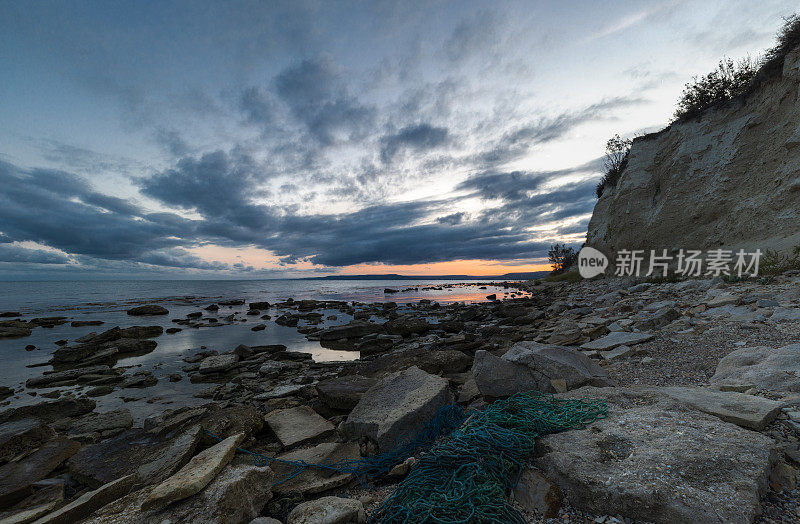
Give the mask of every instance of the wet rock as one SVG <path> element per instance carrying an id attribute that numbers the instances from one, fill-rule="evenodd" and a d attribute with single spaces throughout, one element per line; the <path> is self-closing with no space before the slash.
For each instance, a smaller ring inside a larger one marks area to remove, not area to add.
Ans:
<path id="1" fill-rule="evenodd" d="M 320 399 L 332 409 L 341 410 L 350 410 L 354 408 L 366 391 L 376 383 L 377 379 L 356 375 L 334 377 L 321 381 L 315 386 Z"/>
<path id="2" fill-rule="evenodd" d="M 334 426 L 308 406 L 299 406 L 293 408 L 275 411 L 265 417 L 265 423 L 276 436 L 283 447 L 288 449 L 324 438 L 335 431 Z"/>
<path id="3" fill-rule="evenodd" d="M 289 479 L 288 477 L 295 472 L 295 468 L 291 465 L 275 463 L 273 467 L 275 472 L 275 481 L 280 482 L 273 487 L 273 492 L 282 495 L 307 495 L 323 492 L 346 484 L 353 479 L 353 475 L 348 473 L 342 473 L 331 470 L 309 468 Z M 333 463 L 344 460 L 357 460 L 361 457 L 358 443 L 353 442 L 345 443 L 321 443 L 314 447 L 297 449 L 277 456 L 277 458 L 286 461 L 302 461 L 316 464 Z"/>
<path id="4" fill-rule="evenodd" d="M 212 409 L 199 421 L 204 430 L 208 431 L 221 438 L 226 438 L 239 433 L 244 434 L 246 439 L 248 439 L 260 431 L 263 427 L 264 422 L 263 416 L 258 410 L 251 406 L 238 404 L 219 409 Z M 204 438 L 204 443 L 209 444 L 214 444 L 216 440 L 206 435 Z"/>
<path id="5" fill-rule="evenodd" d="M 586 387 L 564 394 L 569 398 L 603 398 L 609 403 L 609 416 L 582 430 L 572 430 L 546 436 L 538 441 L 535 465 L 564 492 L 574 508 L 596 514 L 617 514 L 633 519 L 658 523 L 689 522 L 751 522 L 758 513 L 760 496 L 765 492 L 770 472 L 777 459 L 775 443 L 766 436 L 726 423 L 662 394 L 657 388 L 641 390 L 634 388 L 598 388 Z"/>
<path id="6" fill-rule="evenodd" d="M 33 417 L 48 423 L 67 417 L 76 417 L 90 412 L 94 410 L 96 406 L 96 401 L 86 398 L 65 398 L 50 402 L 47 402 L 10 409 L 0 413 L 0 423 Z"/>
<path id="7" fill-rule="evenodd" d="M 383 325 L 384 328 L 389 334 L 405 336 L 409 336 L 413 334 L 423 334 L 428 332 L 433 326 L 427 322 L 424 318 L 412 315 L 404 315 L 387 322 Z"/>
<path id="8" fill-rule="evenodd" d="M 71 327 L 97 326 L 100 325 L 104 324 L 104 322 L 99 320 L 91 320 L 89 321 L 74 321 L 70 323 Z"/>
<path id="9" fill-rule="evenodd" d="M 141 505 L 143 511 L 161 508 L 173 502 L 184 499 L 199 492 L 230 462 L 234 455 L 237 447 L 244 439 L 244 434 L 237 434 L 222 441 L 196 455 L 182 468 L 176 473 L 154 488 Z"/>
<path id="10" fill-rule="evenodd" d="M 133 326 L 121 330 L 121 338 L 133 338 L 135 339 L 152 338 L 160 336 L 163 332 L 163 326 Z"/>
<path id="11" fill-rule="evenodd" d="M 23 321 L 14 320 L 10 321 L 0 321 L 0 338 L 12 338 L 25 337 L 31 335 L 33 326 Z"/>
<path id="12" fill-rule="evenodd" d="M 162 306 L 158 305 L 143 305 L 131 309 L 127 311 L 127 314 L 133 316 L 167 315 L 170 312 Z"/>
<path id="13" fill-rule="evenodd" d="M 150 387 L 157 384 L 158 380 L 150 371 L 140 371 L 129 376 L 122 382 L 121 387 L 124 388 L 143 388 Z"/>
<path id="14" fill-rule="evenodd" d="M 520 392 L 535 390 L 545 392 L 556 392 L 552 381 L 562 379 L 567 389 L 574 389 L 586 385 L 604 386 L 613 384 L 601 367 L 584 355 L 570 348 L 526 341 L 517 343 L 500 358 L 484 350 L 477 351 L 472 370 L 477 387 L 483 395 L 491 397 L 505 397 Z"/>
<path id="15" fill-rule="evenodd" d="M 355 499 L 351 499 L 327 496 L 315 500 L 304 502 L 296 506 L 289 514 L 287 518 L 287 524 L 342 524 L 357 523 L 362 524 L 367 522 L 366 514 L 361 502 Z"/>
<path id="16" fill-rule="evenodd" d="M 17 311 L 3 311 L 5 312 L 0 312 L 0 318 L 7 318 L 20 317 L 21 313 Z"/>
<path id="17" fill-rule="evenodd" d="M 191 457 L 201 437 L 201 430 L 199 426 L 195 426 L 187 431 L 175 431 L 159 434 L 135 428 L 100 443 L 83 446 L 79 452 L 69 459 L 68 466 L 70 475 L 80 482 L 94 488 L 135 473 L 140 482 L 147 483 L 160 482 L 186 464 Z"/>
<path id="18" fill-rule="evenodd" d="M 58 437 L 47 442 L 32 454 L 19 461 L 6 464 L 0 467 L 0 507 L 5 508 L 32 494 L 33 492 L 32 484 L 44 478 L 55 469 L 80 449 L 80 443 L 63 437 Z"/>
<path id="19" fill-rule="evenodd" d="M 95 511 L 127 494 L 137 481 L 135 475 L 130 475 L 104 485 L 83 495 L 54 512 L 50 513 L 35 522 L 38 524 L 70 524 L 88 517 Z"/>
<path id="20" fill-rule="evenodd" d="M 31 450 L 54 438 L 56 434 L 50 427 L 44 424 L 41 420 L 33 418 L 28 418 L 0 424 L 0 462 L 7 462 L 18 455 Z"/>
<path id="21" fill-rule="evenodd" d="M 649 333 L 638 333 L 618 331 L 613 331 L 605 336 L 595 340 L 586 343 L 581 346 L 582 349 L 593 350 L 598 350 L 602 351 L 609 350 L 621 345 L 632 345 L 648 341 L 654 337 Z"/>
<path id="22" fill-rule="evenodd" d="M 425 372 L 415 366 L 406 370 L 389 375 L 377 383 L 366 392 L 347 418 L 344 429 L 353 437 L 367 437 L 376 442 L 382 450 L 388 450 L 394 447 L 397 443 L 414 435 L 434 416 L 439 409 L 453 401 L 446 379 Z"/>
<path id="23" fill-rule="evenodd" d="M 80 439 L 92 438 L 93 434 L 95 437 L 109 437 L 133 426 L 133 419 L 129 410 L 124 408 L 116 410 L 99 413 L 89 413 L 71 421 L 68 427 L 67 432 L 71 438 Z"/>
<path id="24" fill-rule="evenodd" d="M 792 344 L 778 348 L 771 348 L 762 346 L 737 349 L 720 360 L 714 374 L 709 381 L 713 384 L 731 386 L 748 384 L 764 390 L 775 391 L 796 392 L 800 391 L 800 344 Z"/>
<path id="25" fill-rule="evenodd" d="M 257 324 L 251 328 L 251 331 L 262 331 L 266 329 L 266 325 L 264 324 Z"/>
<path id="26" fill-rule="evenodd" d="M 11 388 L 7 386 L 0 386 L 0 401 L 4 400 L 14 394 L 14 390 Z"/>
<path id="27" fill-rule="evenodd" d="M 440 350 L 432 350 L 426 347 L 394 352 L 364 363 L 358 366 L 358 373 L 365 376 L 374 377 L 382 377 L 394 372 L 405 370 L 413 365 L 428 373 L 435 374 L 463 372 L 469 369 L 473 362 L 472 358 L 460 351 L 450 349 Z"/>
<path id="28" fill-rule="evenodd" d="M 333 326 L 323 330 L 318 333 L 321 341 L 336 340 L 356 338 L 360 338 L 372 333 L 378 333 L 383 329 L 378 325 L 366 322 L 351 322 L 351 323 L 339 326 Z"/>
<path id="29" fill-rule="evenodd" d="M 199 373 L 203 374 L 218 373 L 228 371 L 237 365 L 239 361 L 239 356 L 230 352 L 229 354 L 225 354 L 206 357 L 200 364 Z"/>
<path id="30" fill-rule="evenodd" d="M 266 360 L 260 367 L 258 371 L 261 376 L 265 378 L 275 378 L 284 373 L 295 370 L 299 370 L 303 368 L 303 364 L 299 362 L 284 362 L 272 360 Z"/>
<path id="31" fill-rule="evenodd" d="M 98 365 L 58 372 L 46 372 L 43 376 L 31 378 L 26 381 L 26 387 L 31 388 L 44 387 L 48 387 L 53 384 L 66 385 L 76 384 L 82 381 L 84 376 L 91 375 L 106 375 L 114 373 L 107 365 Z"/>
<path id="32" fill-rule="evenodd" d="M 270 309 L 271 306 L 269 302 L 263 301 L 255 301 L 249 303 L 249 309 L 252 310 L 265 310 Z"/>

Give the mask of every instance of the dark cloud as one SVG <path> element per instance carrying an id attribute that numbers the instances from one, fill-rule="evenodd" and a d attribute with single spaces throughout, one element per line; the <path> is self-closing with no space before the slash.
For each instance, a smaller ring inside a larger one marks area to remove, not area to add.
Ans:
<path id="1" fill-rule="evenodd" d="M 436 221 L 441 224 L 457 225 L 463 222 L 467 217 L 467 213 L 462 212 L 450 214 L 445 216 L 437 217 Z"/>
<path id="2" fill-rule="evenodd" d="M 293 117 L 304 126 L 308 133 L 322 145 L 327 146 L 340 142 L 357 139 L 365 135 L 375 119 L 375 109 L 361 103 L 349 89 L 344 79 L 344 74 L 329 57 L 322 56 L 301 61 L 286 68 L 275 79 L 275 91 L 280 100 L 287 104 Z"/>
<path id="3" fill-rule="evenodd" d="M 191 268 L 209 270 L 223 270 L 230 269 L 230 265 L 219 262 L 208 262 L 193 254 L 185 250 L 178 248 L 168 249 L 152 251 L 139 258 L 139 262 L 161 266 L 180 268 Z"/>
<path id="4" fill-rule="evenodd" d="M 498 44 L 499 32 L 499 25 L 496 14 L 491 11 L 480 11 L 461 21 L 447 40 L 443 43 L 443 48 L 447 57 L 452 61 L 459 62 L 477 54 L 485 54 Z"/>
<path id="5" fill-rule="evenodd" d="M 0 243 L 0 262 L 23 263 L 48 264 L 65 264 L 69 262 L 69 258 L 65 255 L 61 253 L 38 249 L 31 249 L 5 243 Z"/>
<path id="6" fill-rule="evenodd" d="M 155 129 L 154 138 L 156 142 L 163 150 L 176 157 L 181 157 L 191 153 L 191 148 L 183 138 L 179 132 L 173 129 L 168 129 L 160 126 Z"/>
<path id="7" fill-rule="evenodd" d="M 384 163 L 389 163 L 398 152 L 403 149 L 412 149 L 418 151 L 425 151 L 439 147 L 446 143 L 448 139 L 448 129 L 443 127 L 435 127 L 427 123 L 423 123 L 416 125 L 408 126 L 401 129 L 395 134 L 387 135 L 382 138 L 381 158 Z"/>
<path id="8" fill-rule="evenodd" d="M 239 105 L 245 116 L 246 121 L 252 124 L 256 124 L 262 126 L 267 126 L 273 123 L 276 117 L 277 108 L 276 102 L 270 93 L 261 87 L 254 86 L 244 90 L 240 96 Z"/>

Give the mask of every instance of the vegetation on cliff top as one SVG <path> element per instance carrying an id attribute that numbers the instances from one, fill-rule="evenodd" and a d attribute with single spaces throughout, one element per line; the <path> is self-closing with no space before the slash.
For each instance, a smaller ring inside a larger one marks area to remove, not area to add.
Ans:
<path id="1" fill-rule="evenodd" d="M 596 194 L 598 198 L 602 195 L 603 191 L 606 186 L 615 186 L 621 174 L 624 170 L 627 164 L 632 143 L 632 139 L 622 139 L 619 134 L 617 134 L 607 141 L 604 162 L 604 167 L 605 173 L 603 177 L 596 187 Z"/>

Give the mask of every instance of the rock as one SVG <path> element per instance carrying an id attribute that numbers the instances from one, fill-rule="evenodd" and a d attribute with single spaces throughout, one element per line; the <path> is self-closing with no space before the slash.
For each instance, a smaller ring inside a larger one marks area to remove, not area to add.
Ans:
<path id="1" fill-rule="evenodd" d="M 775 443 L 762 434 L 740 428 L 698 411 L 664 394 L 657 388 L 602 388 L 584 387 L 561 396 L 569 398 L 603 398 L 609 403 L 609 416 L 594 422 L 588 428 L 548 435 L 537 441 L 537 454 L 534 463 L 567 497 L 574 508 L 591 513 L 621 515 L 627 518 L 658 523 L 689 522 L 751 522 L 759 512 L 759 497 L 765 492 L 770 472 L 777 459 Z"/>
<path id="2" fill-rule="evenodd" d="M 252 310 L 266 310 L 270 309 L 271 306 L 269 302 L 263 301 L 255 301 L 249 303 L 249 309 Z"/>
<path id="3" fill-rule="evenodd" d="M 611 350 L 602 352 L 601 355 L 604 360 L 618 360 L 635 354 L 635 350 L 629 346 L 623 345 L 615 348 Z"/>
<path id="4" fill-rule="evenodd" d="M 47 373 L 40 377 L 31 378 L 26 381 L 26 387 L 30 388 L 47 387 L 53 384 L 70 385 L 75 384 L 81 381 L 81 377 L 88 375 L 100 375 L 113 373 L 109 366 L 102 365 L 88 367 L 68 370 L 64 371 Z"/>
<path id="5" fill-rule="evenodd" d="M 723 420 L 752 430 L 761 431 L 780 414 L 783 403 L 756 396 L 733 392 L 714 391 L 698 387 L 687 387 L 671 386 L 657 389 L 659 393 L 663 394 L 705 413 L 715 416 Z"/>
<path id="6" fill-rule="evenodd" d="M 367 322 L 351 322 L 351 323 L 339 326 L 333 326 L 323 330 L 318 333 L 321 341 L 339 340 L 343 339 L 360 338 L 368 334 L 380 332 L 383 329 L 378 325 Z"/>
<path id="7" fill-rule="evenodd" d="M 17 311 L 3 311 L 5 312 L 0 312 L 0 318 L 7 318 L 20 317 L 21 313 Z"/>
<path id="8" fill-rule="evenodd" d="M 559 488 L 544 477 L 534 468 L 526 466 L 521 473 L 519 481 L 512 491 L 514 500 L 524 509 L 530 512 L 537 512 L 545 518 L 556 518 L 563 502 L 563 494 Z"/>
<path id="9" fill-rule="evenodd" d="M 361 524 L 368 522 L 362 503 L 358 500 L 327 496 L 315 500 L 304 502 L 296 506 L 288 515 L 287 524 L 348 524 L 354 522 Z"/>
<path id="10" fill-rule="evenodd" d="M 0 507 L 5 508 L 34 493 L 31 484 L 44 478 L 66 460 L 80 449 L 80 443 L 63 437 L 58 437 L 47 442 L 32 454 L 17 462 L 8 463 L 0 467 Z"/>
<path id="11" fill-rule="evenodd" d="M 244 439 L 244 434 L 239 433 L 224 440 L 205 450 L 192 458 L 183 468 L 154 488 L 141 505 L 143 511 L 160 508 L 176 501 L 181 500 L 197 493 L 201 490 L 230 462 L 234 455 L 237 447 Z"/>
<path id="12" fill-rule="evenodd" d="M 134 492 L 102 508 L 90 519 L 85 522 L 89 524 L 138 524 L 146 522 L 159 523 L 183 523 L 188 522 L 218 524 L 238 524 L 250 522 L 261 513 L 262 509 L 271 497 L 271 487 L 274 475 L 270 468 L 248 465 L 228 465 L 207 485 L 196 494 L 168 505 L 164 509 L 146 510 L 142 509 L 142 505 L 154 490 L 147 488 Z"/>
<path id="13" fill-rule="evenodd" d="M 104 485 L 95 490 L 86 493 L 60 509 L 37 520 L 35 524 L 70 524 L 88 517 L 95 511 L 127 494 L 137 481 L 135 475 L 129 475 Z"/>
<path id="14" fill-rule="evenodd" d="M 150 387 L 158 383 L 158 379 L 150 371 L 140 371 L 126 377 L 120 386 L 122 388 L 143 388 Z"/>
<path id="15" fill-rule="evenodd" d="M 598 350 L 602 351 L 609 350 L 621 345 L 632 345 L 648 341 L 652 339 L 653 335 L 649 333 L 638 333 L 618 331 L 613 331 L 605 336 L 595 340 L 586 343 L 581 346 L 582 349 L 593 350 Z"/>
<path id="16" fill-rule="evenodd" d="M 426 346 L 415 349 L 409 349 L 388 354 L 362 364 L 358 366 L 358 374 L 370 377 L 383 377 L 391 373 L 405 370 L 412 366 L 415 366 L 430 374 L 456 373 L 468 370 L 472 364 L 473 359 L 461 351 L 453 350 L 432 350 Z"/>
<path id="17" fill-rule="evenodd" d="M 0 413 L 0 423 L 32 417 L 39 419 L 46 423 L 51 423 L 57 420 L 69 417 L 76 417 L 90 412 L 94 410 L 96 406 L 96 401 L 86 398 L 65 398 L 50 402 L 47 402 L 10 409 Z"/>
<path id="18" fill-rule="evenodd" d="M 266 360 L 261 366 L 258 371 L 261 376 L 265 378 L 275 378 L 284 373 L 295 370 L 299 370 L 303 368 L 303 364 L 299 362 L 285 362 L 270 360 Z"/>
<path id="19" fill-rule="evenodd" d="M 607 386 L 613 384 L 601 367 L 584 355 L 570 348 L 525 341 L 516 344 L 500 358 L 484 350 L 477 350 L 472 370 L 477 386 L 483 395 L 491 397 L 505 397 L 520 392 L 535 390 L 546 392 L 555 392 L 552 380 L 563 379 L 568 390 L 587 385 Z"/>
<path id="20" fill-rule="evenodd" d="M 0 338 L 14 338 L 30 336 L 31 335 L 33 326 L 25 321 L 13 320 L 9 321 L 0 321 Z"/>
<path id="21" fill-rule="evenodd" d="M 413 436 L 426 424 L 430 421 L 440 408 L 452 402 L 447 380 L 427 373 L 414 366 L 406 370 L 389 375 L 377 383 L 366 392 L 346 419 L 345 430 L 351 435 L 357 437 L 368 437 L 377 443 L 382 450 L 390 450 L 398 443 Z"/>
<path id="22" fill-rule="evenodd" d="M 67 461 L 70 475 L 78 481 L 91 487 L 96 488 L 125 476 L 136 474 L 139 481 L 147 484 L 160 482 L 185 465 L 191 457 L 201 437 L 201 430 L 198 425 L 187 431 L 175 431 L 162 434 L 153 433 L 139 428 L 129 430 L 117 436 L 99 443 L 85 446 Z"/>
<path id="23" fill-rule="evenodd" d="M 110 433 L 115 432 L 130 428 L 133 424 L 133 419 L 128 409 L 119 409 L 117 410 L 100 413 L 91 413 L 73 420 L 69 426 L 68 430 L 68 434 L 74 438 L 78 436 L 96 433 L 106 436 Z"/>
<path id="24" fill-rule="evenodd" d="M 251 328 L 251 331 L 262 331 L 266 329 L 266 324 L 257 324 Z"/>
<path id="25" fill-rule="evenodd" d="M 423 334 L 428 332 L 433 326 L 430 324 L 423 318 L 413 315 L 403 315 L 395 319 L 387 321 L 383 326 L 386 331 L 390 334 L 404 336 L 409 336 L 413 334 Z"/>
<path id="26" fill-rule="evenodd" d="M 48 426 L 44 424 L 41 420 L 33 418 L 29 418 L 0 424 L 0 462 L 7 462 L 21 453 L 27 452 L 39 446 L 55 437 L 55 432 Z"/>
<path id="27" fill-rule="evenodd" d="M 295 476 L 287 478 L 295 473 L 295 468 L 291 465 L 276 463 L 273 466 L 275 472 L 277 484 L 273 486 L 273 492 L 280 495 L 308 495 L 323 492 L 347 484 L 353 479 L 353 475 L 349 473 L 342 473 L 331 470 L 308 468 Z M 357 442 L 337 443 L 327 442 L 308 448 L 300 448 L 277 456 L 278 459 L 288 461 L 302 461 L 315 464 L 329 464 L 341 461 L 360 460 L 360 449 Z"/>
<path id="28" fill-rule="evenodd" d="M 0 401 L 4 400 L 14 394 L 14 389 L 11 388 L 7 386 L 4 386 L 0 385 Z"/>
<path id="29" fill-rule="evenodd" d="M 773 314 L 769 317 L 771 322 L 790 321 L 796 321 L 800 320 L 800 308 L 791 308 L 777 307 L 773 310 Z"/>
<path id="30" fill-rule="evenodd" d="M 579 327 L 575 325 L 563 324 L 559 324 L 553 331 L 546 341 L 550 344 L 557 345 L 567 345 L 576 344 L 583 339 L 583 330 Z"/>
<path id="31" fill-rule="evenodd" d="M 9 510 L 0 512 L 0 521 L 4 524 L 28 524 L 49 513 L 56 507 L 63 502 L 64 496 L 64 482 L 59 482 L 37 488 L 34 494 L 18 503 Z"/>
<path id="32" fill-rule="evenodd" d="M 220 438 L 227 438 L 236 434 L 241 433 L 245 435 L 245 439 L 249 439 L 263 428 L 264 423 L 263 416 L 258 410 L 251 406 L 237 404 L 221 409 L 213 409 L 199 421 L 204 430 L 212 433 Z M 205 444 L 214 444 L 217 440 L 207 436 L 203 439 Z"/>
<path id="33" fill-rule="evenodd" d="M 658 329 L 676 320 L 681 317 L 681 314 L 675 309 L 671 307 L 666 307 L 659 310 L 647 318 L 636 323 L 635 326 L 638 330 L 643 331 Z"/>
<path id="34" fill-rule="evenodd" d="M 239 361 L 238 355 L 234 354 L 221 354 L 223 355 L 210 356 L 204 359 L 200 364 L 199 372 L 202 374 L 218 373 L 227 371 L 234 367 Z"/>
<path id="35" fill-rule="evenodd" d="M 170 312 L 165 308 L 158 305 L 143 305 L 131 309 L 127 311 L 127 314 L 133 316 L 139 316 L 162 315 L 166 315 Z"/>
<path id="36" fill-rule="evenodd" d="M 333 433 L 335 429 L 333 425 L 308 406 L 299 406 L 293 408 L 275 411 L 264 417 L 267 425 L 277 437 L 283 447 L 288 449 L 320 439 Z"/>
<path id="37" fill-rule="evenodd" d="M 720 293 L 713 298 L 705 302 L 705 304 L 708 308 L 712 308 L 730 305 L 735 305 L 739 303 L 739 297 L 730 293 Z"/>
<path id="38" fill-rule="evenodd" d="M 365 377 L 358 375 L 348 375 L 344 376 L 340 376 L 321 381 L 315 386 L 320 399 L 327 404 L 329 408 L 340 410 L 352 410 L 367 390 L 375 384 L 377 380 L 373 378 Z"/>
<path id="39" fill-rule="evenodd" d="M 174 334 L 182 331 L 182 328 L 170 327 L 172 328 L 168 328 L 164 331 L 168 334 Z"/>
<path id="40" fill-rule="evenodd" d="M 750 384 L 762 390 L 792 392 L 800 392 L 800 344 L 792 344 L 778 348 L 770 348 L 762 346 L 737 349 L 721 359 L 710 382 L 714 384 L 730 386 Z"/>
<path id="41" fill-rule="evenodd" d="M 152 338 L 160 336 L 163 332 L 163 327 L 159 326 L 134 326 L 120 330 L 122 338 L 132 338 L 137 339 Z"/>
<path id="42" fill-rule="evenodd" d="M 282 522 L 276 519 L 269 517 L 258 517 L 254 519 L 248 524 L 283 524 Z"/>

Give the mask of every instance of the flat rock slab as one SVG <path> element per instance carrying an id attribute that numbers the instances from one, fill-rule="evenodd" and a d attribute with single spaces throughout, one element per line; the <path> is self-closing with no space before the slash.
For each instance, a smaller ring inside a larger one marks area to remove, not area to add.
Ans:
<path id="1" fill-rule="evenodd" d="M 9 463 L 0 467 L 0 507 L 7 507 L 32 494 L 33 490 L 31 484 L 44 478 L 66 460 L 80 449 L 80 443 L 63 437 L 58 437 L 46 443 L 35 452 L 18 462 Z"/>
<path id="2" fill-rule="evenodd" d="M 85 494 L 54 512 L 48 514 L 37 520 L 34 524 L 71 524 L 89 516 L 95 511 L 127 494 L 137 481 L 135 475 L 129 475 L 100 487 Z"/>
<path id="3" fill-rule="evenodd" d="M 133 419 L 129 409 L 121 409 L 99 413 L 90 413 L 72 421 L 68 430 L 71 435 L 84 435 L 94 433 L 104 433 L 127 429 L 133 425 Z"/>
<path id="4" fill-rule="evenodd" d="M 366 514 L 361 502 L 355 499 L 328 496 L 298 504 L 289 514 L 287 518 L 287 524 L 326 524 L 355 523 L 362 524 L 367 522 Z"/>
<path id="5" fill-rule="evenodd" d="M 235 354 L 225 354 L 221 355 L 210 356 L 206 358 L 200 363 L 199 372 L 202 374 L 217 373 L 226 371 L 235 366 L 239 360 L 239 356 Z"/>
<path id="6" fill-rule="evenodd" d="M 713 384 L 732 386 L 741 386 L 748 385 L 764 390 L 782 392 L 800 392 L 800 344 L 792 344 L 778 348 L 771 348 L 762 346 L 737 349 L 721 359 L 714 374 L 709 381 Z"/>
<path id="7" fill-rule="evenodd" d="M 146 511 L 163 507 L 173 502 L 184 499 L 197 493 L 212 481 L 217 474 L 233 459 L 237 446 L 246 438 L 242 432 L 224 440 L 194 456 L 187 464 L 176 473 L 154 488 L 142 504 L 142 510 Z"/>
<path id="8" fill-rule="evenodd" d="M 632 345 L 648 341 L 652 339 L 653 335 L 649 333 L 638 333 L 619 331 L 614 331 L 600 338 L 586 343 L 581 346 L 582 349 L 593 350 L 598 350 L 602 351 L 609 350 L 621 345 Z"/>
<path id="9" fill-rule="evenodd" d="M 509 396 L 516 393 L 535 390 L 545 392 L 556 392 L 553 381 L 562 381 L 567 390 L 587 385 L 603 386 L 614 385 L 603 370 L 596 362 L 572 348 L 526 341 L 517 343 L 501 357 L 483 350 L 476 351 L 472 372 L 477 386 L 483 395 L 496 398 Z"/>
<path id="10" fill-rule="evenodd" d="M 55 431 L 38 419 L 32 418 L 17 420 L 0 424 L 0 461 L 7 462 L 21 453 L 26 452 L 35 448 L 47 441 L 55 437 Z"/>
<path id="11" fill-rule="evenodd" d="M 46 387 L 51 384 L 62 383 L 74 383 L 79 381 L 81 377 L 88 375 L 101 375 L 113 373 L 108 365 L 98 365 L 82 368 L 74 369 L 51 373 L 44 374 L 43 376 L 31 378 L 26 381 L 26 387 L 31 388 L 42 387 Z"/>
<path id="12" fill-rule="evenodd" d="M 76 417 L 93 411 L 96 407 L 96 403 L 93 399 L 83 398 L 74 399 L 68 398 L 10 409 L 0 413 L 0 423 L 32 417 L 39 419 L 47 423 L 51 423 L 57 420 L 69 417 Z"/>
<path id="13" fill-rule="evenodd" d="M 722 420 L 746 428 L 758 431 L 762 430 L 780 414 L 783 403 L 760 397 L 734 392 L 713 391 L 708 389 L 697 387 L 684 387 L 675 386 L 671 387 L 657 388 L 660 392 L 674 399 L 705 413 L 716 416 Z"/>
<path id="14" fill-rule="evenodd" d="M 274 475 L 270 468 L 247 465 L 228 465 L 206 486 L 195 495 L 173 503 L 162 509 L 150 510 L 142 510 L 142 504 L 150 495 L 155 488 L 149 487 L 132 493 L 100 509 L 89 520 L 83 521 L 87 524 L 122 524 L 159 523 L 183 523 L 234 524 L 250 522 L 259 515 L 271 496 L 270 487 L 273 481 Z"/>
<path id="15" fill-rule="evenodd" d="M 345 424 L 345 431 L 353 437 L 367 437 L 376 442 L 382 451 L 387 451 L 403 441 L 411 438 L 433 418 L 440 408 L 453 402 L 448 386 L 448 381 L 444 378 L 427 373 L 413 365 L 406 370 L 388 375 L 367 391 L 349 415 Z"/>
<path id="16" fill-rule="evenodd" d="M 287 449 L 322 438 L 333 433 L 336 429 L 332 424 L 308 406 L 300 406 L 292 408 L 273 412 L 265 417 L 265 422 L 277 437 L 281 444 Z"/>
<path id="17" fill-rule="evenodd" d="M 174 431 L 161 434 L 152 433 L 138 428 L 128 430 L 117 436 L 99 443 L 85 446 L 68 461 L 70 475 L 80 482 L 95 488 L 131 474 L 137 474 L 141 482 L 150 483 L 160 482 L 179 469 L 189 461 L 201 436 L 199 425 L 187 431 Z"/>
<path id="18" fill-rule="evenodd" d="M 342 410 L 348 410 L 354 408 L 365 392 L 378 381 L 373 378 L 356 375 L 346 375 L 321 381 L 316 386 L 317 391 L 321 400 L 327 404 L 330 408 Z"/>
<path id="19" fill-rule="evenodd" d="M 145 305 L 141 306 L 135 307 L 127 311 L 127 314 L 133 316 L 165 315 L 166 315 L 170 312 L 165 308 L 158 305 Z"/>
<path id="20" fill-rule="evenodd" d="M 747 523 L 752 522 L 760 510 L 759 499 L 766 489 L 771 470 L 778 458 L 776 445 L 769 437 L 725 422 L 674 399 L 655 388 L 601 388 L 585 387 L 559 396 L 567 398 L 603 398 L 609 403 L 609 416 L 581 430 L 571 430 L 544 437 L 537 442 L 536 467 L 563 491 L 573 507 L 593 513 L 617 514 L 634 519 L 658 523 Z"/>
<path id="21" fill-rule="evenodd" d="M 280 495 L 311 494 L 323 492 L 343 485 L 353 480 L 353 475 L 348 473 L 341 473 L 330 470 L 309 468 L 288 480 L 281 481 L 294 473 L 294 467 L 278 463 L 272 465 L 275 472 L 275 480 L 277 484 L 273 486 L 273 492 Z M 317 464 L 333 463 L 343 460 L 358 460 L 360 456 L 360 449 L 358 443 L 353 442 L 345 443 L 322 443 L 310 448 L 297 449 L 278 456 L 277 458 L 286 461 L 300 461 Z"/>

